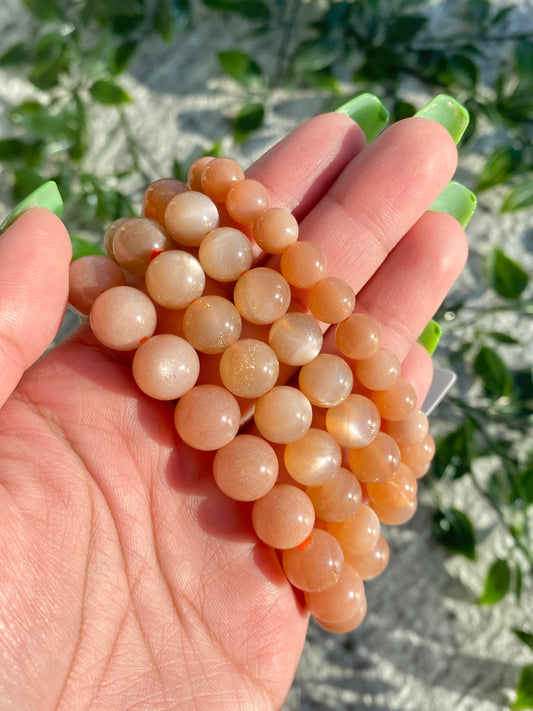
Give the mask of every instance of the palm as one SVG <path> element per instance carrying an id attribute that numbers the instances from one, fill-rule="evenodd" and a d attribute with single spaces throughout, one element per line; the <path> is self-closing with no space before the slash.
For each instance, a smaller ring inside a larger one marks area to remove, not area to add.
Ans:
<path id="1" fill-rule="evenodd" d="M 211 454 L 195 452 L 179 442 L 173 426 L 173 405 L 144 398 L 133 382 L 128 363 L 100 349 L 86 326 L 30 368 L 0 413 L 0 502 L 3 512 L 0 545 L 3 572 L 0 581 L 0 652 L 6 661 L 0 672 L 0 687 L 9 709 L 30 708 L 184 708 L 279 709 L 290 687 L 305 638 L 307 618 L 281 571 L 275 552 L 259 544 L 251 529 L 249 505 L 230 501 L 217 488 L 210 473 Z M 384 341 L 399 354 L 421 397 L 430 377 L 430 361 L 412 343 L 445 294 L 465 258 L 462 231 L 444 215 L 422 216 L 427 205 L 451 177 L 456 160 L 444 133 L 433 123 L 420 118 L 415 132 L 409 122 L 376 144 L 376 152 L 349 162 L 361 150 L 361 134 L 347 118 L 329 115 L 310 122 L 272 151 L 250 171 L 267 185 L 275 202 L 296 209 L 305 239 L 324 239 L 331 272 L 352 280 L 361 308 L 372 312 L 384 325 Z M 41 235 L 40 250 L 49 249 L 50 281 L 21 283 L 21 298 L 31 301 L 22 315 L 25 330 L 12 336 L 1 354 L 6 364 L 5 392 L 17 375 L 12 353 L 22 354 L 22 369 L 34 360 L 57 326 L 69 257 L 59 257 L 55 226 Z M 381 167 L 373 178 L 370 166 L 392 155 L 401 189 L 392 195 Z M 373 219 L 380 240 L 360 242 L 368 230 L 369 205 L 361 172 L 377 196 Z M 426 158 L 420 189 L 406 207 L 404 197 L 424 153 Z M 16 239 L 24 240 L 24 230 L 36 229 L 29 214 L 12 227 Z M 425 146 L 419 152 L 401 148 L 409 134 Z M 0 314 L 20 307 L 14 300 L 0 305 Z M 438 145 L 441 153 L 437 171 L 429 158 Z M 357 227 L 358 203 L 368 211 Z M 380 191 L 393 201 L 382 211 Z M 322 225 L 332 224 L 331 237 Z"/>

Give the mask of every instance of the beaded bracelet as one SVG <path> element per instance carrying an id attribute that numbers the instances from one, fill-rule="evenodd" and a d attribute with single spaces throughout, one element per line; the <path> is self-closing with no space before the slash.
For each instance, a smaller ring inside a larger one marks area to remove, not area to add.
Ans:
<path id="1" fill-rule="evenodd" d="M 289 210 L 270 206 L 268 191 L 259 182 L 245 178 L 243 170 L 232 159 L 204 157 L 192 164 L 186 184 L 174 179 L 158 179 L 143 194 L 143 216 L 117 219 L 105 232 L 104 245 L 108 256 L 83 256 L 71 264 L 69 304 L 79 313 L 88 316 L 95 336 L 103 345 L 117 351 L 132 352 L 132 375 L 140 390 L 156 400 L 177 401 L 173 420 L 180 439 L 194 449 L 214 452 L 213 477 L 223 493 L 238 501 L 253 502 L 252 523 L 259 540 L 279 551 L 282 567 L 291 584 L 303 592 L 310 612 L 324 629 L 339 633 L 357 628 L 367 611 L 364 581 L 378 576 L 388 564 L 389 549 L 380 524 L 395 525 L 409 520 L 416 510 L 417 479 L 426 472 L 435 450 L 425 414 L 417 407 L 414 388 L 400 376 L 400 363 L 395 354 L 381 346 L 381 328 L 371 316 L 354 311 L 355 295 L 348 282 L 327 274 L 326 254 L 316 244 L 298 240 L 298 223 Z M 323 332 L 334 324 L 337 353 L 323 352 Z M 269 256 L 277 266 L 258 266 L 257 247 Z M 293 293 L 308 295 L 305 305 L 294 300 Z"/>

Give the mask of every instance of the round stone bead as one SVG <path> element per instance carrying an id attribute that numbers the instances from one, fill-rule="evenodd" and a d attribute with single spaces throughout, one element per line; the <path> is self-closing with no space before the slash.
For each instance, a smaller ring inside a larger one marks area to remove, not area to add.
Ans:
<path id="1" fill-rule="evenodd" d="M 350 394 L 344 401 L 334 407 L 328 409 L 326 415 L 326 425 L 327 429 L 342 447 L 354 448 L 367 446 L 377 435 L 380 428 L 381 418 L 375 405 L 367 398 L 358 394 Z"/>
<path id="2" fill-rule="evenodd" d="M 201 183 L 201 177 L 204 167 L 215 157 L 211 156 L 202 156 L 194 161 L 189 168 L 187 178 L 187 183 L 190 189 L 194 191 L 201 192 L 202 188 Z"/>
<path id="3" fill-rule="evenodd" d="M 363 555 L 355 556 L 351 556 L 345 562 L 355 568 L 363 580 L 367 580 L 376 578 L 384 571 L 388 564 L 390 557 L 390 550 L 387 542 L 384 536 L 380 535 L 378 541 L 372 550 Z"/>
<path id="4" fill-rule="evenodd" d="M 386 432 L 396 440 L 398 444 L 402 445 L 407 444 L 412 444 L 423 441 L 427 434 L 429 425 L 427 417 L 423 411 L 419 409 L 415 409 L 403 419 L 398 421 L 387 421 L 384 423 Z"/>
<path id="5" fill-rule="evenodd" d="M 255 501 L 252 510 L 252 521 L 254 529 L 260 540 L 274 548 L 283 550 L 296 547 L 307 538 L 313 529 L 315 518 L 313 506 L 307 495 L 298 487 L 287 484 L 276 484 L 266 495 Z"/>
<path id="6" fill-rule="evenodd" d="M 355 304 L 355 295 L 353 290 L 349 284 L 344 280 L 336 277 L 326 277 L 315 284 L 310 290 L 308 300 L 308 307 L 312 314 L 318 319 L 323 322 L 332 324 L 340 322 L 347 318 L 353 311 Z"/>
<path id="7" fill-rule="evenodd" d="M 88 315 L 96 299 L 101 293 L 110 288 L 116 286 L 126 285 L 126 279 L 122 270 L 116 262 L 104 255 L 85 255 L 73 261 L 69 269 L 69 295 L 68 300 L 71 307 L 81 314 Z"/>
<path id="8" fill-rule="evenodd" d="M 349 450 L 348 458 L 351 470 L 360 481 L 377 483 L 390 480 L 398 469 L 400 465 L 400 450 L 395 440 L 384 432 L 378 432 L 375 438 L 366 446 Z"/>
<path id="9" fill-rule="evenodd" d="M 379 518 L 370 506 L 361 503 L 354 515 L 350 518 L 341 522 L 328 522 L 327 526 L 327 530 L 338 539 L 340 543 L 346 558 L 365 554 L 374 548 L 378 541 L 381 530 Z"/>
<path id="10" fill-rule="evenodd" d="M 326 277 L 327 271 L 327 259 L 325 254 L 319 246 L 311 242 L 301 241 L 290 245 L 286 248 L 282 255 L 280 263 L 280 269 L 282 274 L 289 284 L 298 288 L 309 289 L 322 279 Z"/>
<path id="11" fill-rule="evenodd" d="M 140 290 L 130 286 L 115 286 L 101 293 L 96 299 L 90 311 L 90 322 L 94 335 L 103 345 L 118 351 L 127 351 L 136 349 L 144 338 L 148 338 L 154 334 L 157 318 L 155 307 L 149 297 Z"/>
<path id="12" fill-rule="evenodd" d="M 260 267 L 248 271 L 240 277 L 236 283 L 233 296 L 235 305 L 243 318 L 254 324 L 270 324 L 283 316 L 289 308 L 291 297 L 290 286 L 278 272 L 270 268 Z"/>
<path id="13" fill-rule="evenodd" d="M 313 405 L 320 407 L 332 407 L 337 405 L 347 398 L 352 391 L 353 383 L 353 375 L 349 366 L 341 357 L 331 354 L 320 353 L 314 360 L 302 366 L 299 375 L 299 387 Z"/>
<path id="14" fill-rule="evenodd" d="M 230 217 L 240 224 L 253 224 L 270 206 L 270 198 L 267 189 L 260 183 L 252 179 L 245 178 L 234 185 L 229 191 L 226 198 L 226 207 Z"/>
<path id="15" fill-rule="evenodd" d="M 320 486 L 309 486 L 306 490 L 314 506 L 317 517 L 325 521 L 343 521 L 353 516 L 361 503 L 362 495 L 361 485 L 353 473 L 341 466 L 332 478 Z"/>
<path id="16" fill-rule="evenodd" d="M 145 281 L 146 288 L 151 298 L 160 305 L 168 309 L 184 309 L 194 300 L 201 296 L 205 287 L 205 274 L 199 261 L 193 255 L 181 250 L 168 250 L 155 257 L 149 264 L 146 270 Z"/>
<path id="17" fill-rule="evenodd" d="M 380 390 L 372 392 L 370 397 L 377 406 L 382 418 L 393 421 L 397 421 L 402 420 L 413 411 L 416 405 L 416 394 L 412 385 L 406 380 L 400 377 L 391 387 L 384 390 Z"/>
<path id="18" fill-rule="evenodd" d="M 208 232 L 219 226 L 219 214 L 215 203 L 208 197 L 202 193 L 190 190 L 181 193 L 172 198 L 168 204 L 165 213 L 165 227 L 172 239 L 179 244 L 190 247 L 199 245 Z"/>
<path id="19" fill-rule="evenodd" d="M 239 406 L 235 397 L 224 388 L 218 385 L 202 384 L 194 387 L 182 396 L 178 401 L 174 415 L 175 426 L 178 434 L 183 441 L 191 447 L 198 450 L 207 451 L 217 450 L 231 442 L 239 430 L 241 415 Z"/>
<path id="20" fill-rule="evenodd" d="M 243 339 L 237 341 L 224 352 L 220 361 L 220 377 L 225 387 L 238 397 L 255 398 L 262 396 L 273 388 L 276 383 L 279 373 L 279 362 L 274 352 L 267 344 L 255 339 Z"/>
<path id="21" fill-rule="evenodd" d="M 271 445 L 261 438 L 253 435 L 242 434 L 236 436 L 233 440 L 217 451 L 213 464 L 213 472 L 215 481 L 220 489 L 230 498 L 240 501 L 253 501 L 267 494 L 276 483 L 278 472 L 278 460 L 275 452 Z"/>
<path id="22" fill-rule="evenodd" d="M 327 622 L 314 616 L 315 622 L 326 631 L 336 634 L 344 634 L 353 631 L 359 627 L 365 618 L 367 611 L 367 600 L 365 596 L 361 601 L 359 606 L 353 616 L 347 620 L 339 622 Z"/>
<path id="23" fill-rule="evenodd" d="M 252 263 L 253 255 L 252 248 L 249 240 L 243 232 L 231 227 L 218 227 L 207 234 L 200 244 L 198 258 L 205 272 L 216 281 L 223 282 L 230 282 L 235 281 L 245 272 L 249 269 Z"/>
<path id="24" fill-rule="evenodd" d="M 402 508 L 393 509 L 382 506 L 370 500 L 369 505 L 376 514 L 382 524 L 393 526 L 400 525 L 410 520 L 416 512 L 417 508 L 417 500 L 415 497 L 409 504 Z"/>
<path id="25" fill-rule="evenodd" d="M 320 353 L 323 341 L 323 334 L 316 320 L 308 314 L 296 312 L 288 312 L 272 324 L 269 333 L 269 343 L 280 361 L 289 365 L 300 366 L 310 362 Z"/>
<path id="26" fill-rule="evenodd" d="M 393 352 L 387 349 L 380 347 L 374 354 L 368 358 L 362 360 L 358 360 L 355 364 L 355 369 L 356 375 L 361 384 L 365 387 L 372 390 L 385 390 L 392 387 L 399 378 L 401 368 L 399 360 Z"/>
<path id="27" fill-rule="evenodd" d="M 139 345 L 133 358 L 132 365 L 132 372 L 135 382 L 144 393 L 155 399 L 162 400 L 172 400 L 180 397 L 194 386 L 198 378 L 200 367 L 198 355 L 192 346 L 184 339 L 171 334 L 159 334 L 151 337 Z"/>
<path id="28" fill-rule="evenodd" d="M 354 617 L 365 603 L 366 598 L 363 581 L 354 568 L 345 564 L 341 575 L 335 584 L 322 591 L 316 592 L 304 592 L 307 607 L 316 618 L 326 623 L 339 623 L 346 622 Z"/>
<path id="29" fill-rule="evenodd" d="M 371 500 L 380 506 L 390 509 L 402 509 L 409 505 L 415 498 L 417 493 L 417 481 L 413 473 L 407 465 L 401 463 L 396 471 L 390 479 L 385 482 L 367 483 L 367 492 Z"/>
<path id="30" fill-rule="evenodd" d="M 153 255 L 171 248 L 174 245 L 158 222 L 144 217 L 132 217 L 120 224 L 115 231 L 113 239 L 113 256 L 123 269 L 136 276 L 144 276 L 148 265 Z"/>
<path id="31" fill-rule="evenodd" d="M 244 171 L 234 160 L 226 157 L 218 157 L 207 162 L 201 173 L 200 179 L 202 191 L 213 200 L 217 202 L 225 202 L 228 191 L 239 181 L 244 180 Z"/>
<path id="32" fill-rule="evenodd" d="M 335 333 L 336 343 L 340 353 L 350 358 L 358 360 L 367 358 L 373 355 L 377 350 L 381 343 L 381 329 L 377 321 L 369 315 L 361 313 L 353 313 L 338 325 Z"/>
<path id="33" fill-rule="evenodd" d="M 319 486 L 332 478 L 341 466 L 342 455 L 340 446 L 331 435 L 323 430 L 315 428 L 310 428 L 303 437 L 286 445 L 284 452 L 284 462 L 287 469 L 292 478 L 301 484 L 309 486 Z"/>
<path id="34" fill-rule="evenodd" d="M 435 453 L 435 443 L 431 434 L 427 433 L 423 440 L 420 442 L 415 442 L 411 444 L 401 444 L 400 448 L 402 460 L 406 465 L 412 468 L 420 467 L 430 462 Z"/>
<path id="35" fill-rule="evenodd" d="M 291 584 L 301 590 L 309 592 L 315 592 L 327 589 L 337 582 L 342 572 L 344 561 L 344 557 L 341 546 L 335 538 L 325 530 L 314 528 L 311 533 L 309 539 L 299 546 L 284 550 L 282 556 L 282 565 L 285 573 Z"/>
<path id="36" fill-rule="evenodd" d="M 257 428 L 262 436 L 275 443 L 286 444 L 302 437 L 310 428 L 312 417 L 312 408 L 308 399 L 296 388 L 288 386 L 275 386 L 272 390 L 259 398 L 256 404 L 254 418 Z"/>
<path id="37" fill-rule="evenodd" d="M 164 225 L 164 219 L 166 208 L 173 197 L 178 194 L 189 190 L 188 186 L 179 180 L 170 178 L 164 178 L 155 181 L 144 191 L 142 203 L 143 215 L 158 222 L 159 224 Z"/>
<path id="38" fill-rule="evenodd" d="M 109 258 L 116 261 L 114 254 L 113 245 L 115 235 L 120 226 L 132 218 L 127 217 L 123 217 L 117 219 L 110 224 L 105 231 L 103 241 L 104 249 L 106 253 Z"/>
<path id="39" fill-rule="evenodd" d="M 267 253 L 276 254 L 281 254 L 291 244 L 296 243 L 298 238 L 299 228 L 296 219 L 291 212 L 283 208 L 277 207 L 273 207 L 262 213 L 253 224 L 253 235 L 257 245 Z"/>
<path id="40" fill-rule="evenodd" d="M 242 323 L 239 313 L 231 301 L 223 297 L 215 295 L 208 295 L 196 299 L 187 307 L 183 319 L 182 327 L 186 338 L 194 348 L 202 353 L 211 354 L 220 353 L 237 341 L 241 333 Z"/>

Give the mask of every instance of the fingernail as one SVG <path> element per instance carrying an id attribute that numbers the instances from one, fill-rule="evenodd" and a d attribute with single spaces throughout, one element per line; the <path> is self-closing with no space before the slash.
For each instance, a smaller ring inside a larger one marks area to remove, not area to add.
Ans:
<path id="1" fill-rule="evenodd" d="M 355 121 L 361 128 L 364 132 L 368 143 L 375 138 L 387 124 L 389 117 L 389 113 L 378 97 L 370 93 L 363 93 L 344 104 L 335 111 L 347 115 Z"/>
<path id="2" fill-rule="evenodd" d="M 426 348 L 430 355 L 433 354 L 441 338 L 442 330 L 439 324 L 432 319 L 426 326 L 419 337 L 418 342 Z"/>
<path id="3" fill-rule="evenodd" d="M 7 216 L 0 227 L 0 234 L 4 232 L 23 212 L 35 207 L 42 207 L 51 211 L 59 217 L 61 217 L 63 210 L 63 202 L 58 188 L 55 182 L 49 180 L 34 191 L 14 208 Z"/>
<path id="4" fill-rule="evenodd" d="M 418 111 L 414 115 L 418 117 L 422 117 L 431 119 L 439 123 L 446 128 L 451 135 L 456 144 L 458 143 L 469 123 L 469 115 L 467 109 L 449 95 L 442 94 L 435 97 Z"/>
<path id="5" fill-rule="evenodd" d="M 464 229 L 472 217 L 477 205 L 477 199 L 474 193 L 469 190 L 459 182 L 451 181 L 437 197 L 429 207 L 429 210 L 442 212 L 453 216 Z"/>

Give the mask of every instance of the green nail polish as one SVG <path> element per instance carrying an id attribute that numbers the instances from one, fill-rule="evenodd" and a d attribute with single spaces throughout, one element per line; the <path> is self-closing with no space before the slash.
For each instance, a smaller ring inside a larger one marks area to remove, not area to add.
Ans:
<path id="1" fill-rule="evenodd" d="M 451 135 L 455 142 L 458 143 L 469 123 L 469 115 L 467 109 L 450 96 L 443 94 L 435 97 L 423 107 L 415 113 L 415 116 L 432 119 L 445 127 Z"/>
<path id="2" fill-rule="evenodd" d="M 61 217 L 63 210 L 63 202 L 56 183 L 52 181 L 48 181 L 39 187 L 13 209 L 7 216 L 0 227 L 0 234 L 4 232 L 23 212 L 35 207 L 42 207 L 51 211 L 59 217 Z"/>
<path id="3" fill-rule="evenodd" d="M 465 228 L 472 216 L 477 206 L 477 200 L 475 194 L 460 183 L 452 180 L 437 197 L 433 202 L 428 209 L 434 211 L 446 213 L 452 216 Z"/>
<path id="4" fill-rule="evenodd" d="M 426 348 L 430 355 L 433 354 L 439 342 L 442 332 L 440 325 L 432 319 L 426 326 L 417 341 Z"/>
<path id="5" fill-rule="evenodd" d="M 380 100 L 374 95 L 370 93 L 363 93 L 344 104 L 335 111 L 347 115 L 355 121 L 361 128 L 364 132 L 368 143 L 377 136 L 387 123 L 389 118 L 389 113 Z"/>

